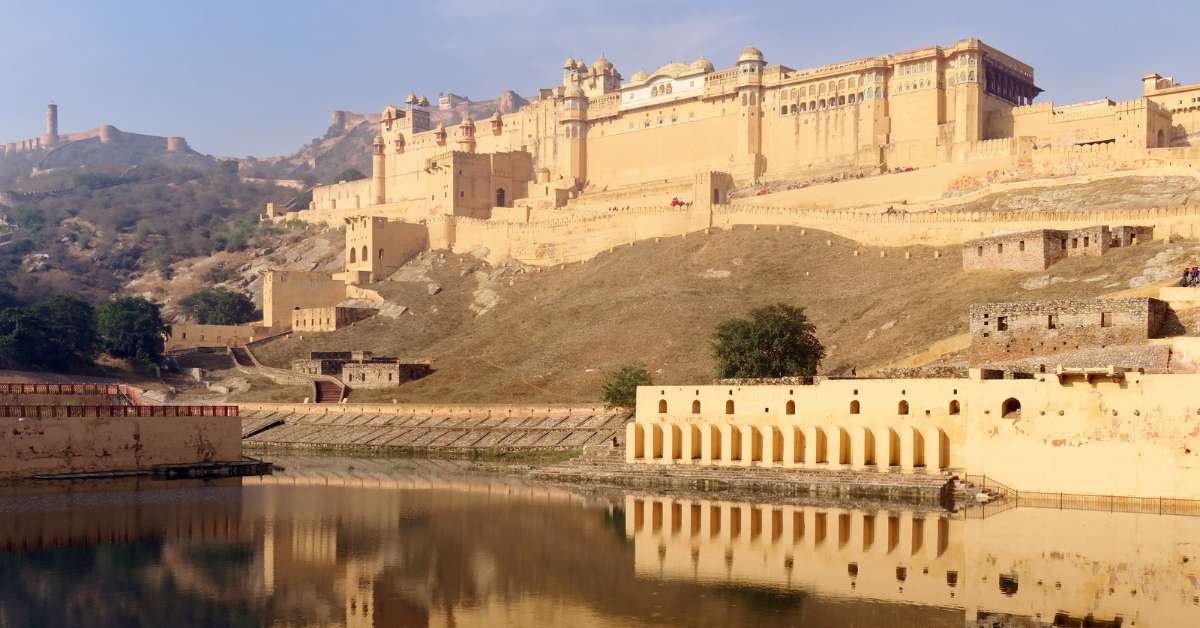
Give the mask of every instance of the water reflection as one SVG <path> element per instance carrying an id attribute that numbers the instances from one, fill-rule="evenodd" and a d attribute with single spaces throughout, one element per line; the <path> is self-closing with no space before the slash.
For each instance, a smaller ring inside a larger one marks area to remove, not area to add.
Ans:
<path id="1" fill-rule="evenodd" d="M 1177 626 L 1200 624 L 1196 547 L 1200 518 L 1017 509 L 979 520 L 940 513 L 896 512 L 627 495 L 597 496 L 514 479 L 463 475 L 452 463 L 287 458 L 288 472 L 273 477 L 191 484 L 138 482 L 14 489 L 0 496 L 0 626 L 445 626 L 890 626 L 1097 625 Z"/>

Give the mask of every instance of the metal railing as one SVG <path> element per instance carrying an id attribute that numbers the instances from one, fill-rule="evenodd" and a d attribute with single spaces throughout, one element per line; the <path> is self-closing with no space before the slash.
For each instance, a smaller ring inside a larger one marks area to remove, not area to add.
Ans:
<path id="1" fill-rule="evenodd" d="M 97 405 L 0 405 L 0 417 L 11 418 L 97 418 L 120 417 L 188 417 L 192 416 L 235 417 L 239 416 L 239 406 L 195 405 L 168 406 Z"/>
<path id="2" fill-rule="evenodd" d="M 973 506 L 965 510 L 968 517 L 985 518 L 1016 507 L 1132 513 L 1170 515 L 1200 516 L 1200 500 L 1159 497 L 1138 497 L 1128 496 L 1029 491 L 1019 491 L 985 476 L 968 474 L 963 476 L 965 481 L 982 490 L 996 494 L 999 498 L 990 502 Z"/>

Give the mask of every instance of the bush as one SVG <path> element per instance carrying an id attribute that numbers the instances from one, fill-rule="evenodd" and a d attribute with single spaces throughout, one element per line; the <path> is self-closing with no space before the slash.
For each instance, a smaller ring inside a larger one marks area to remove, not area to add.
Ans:
<path id="1" fill-rule="evenodd" d="M 123 297 L 106 303 L 100 306 L 97 312 L 97 325 L 103 348 L 114 357 L 128 359 L 135 368 L 149 368 L 159 363 L 162 359 L 165 337 L 170 329 L 162 322 L 159 305 L 139 297 Z"/>
<path id="2" fill-rule="evenodd" d="M 635 405 L 637 387 L 653 385 L 652 378 L 646 367 L 640 364 L 635 363 L 625 365 L 608 374 L 601 390 L 603 401 L 609 406 L 630 408 Z"/>
<path id="3" fill-rule="evenodd" d="M 98 349 L 97 326 L 95 312 L 89 304 L 71 296 L 56 295 L 30 308 L 8 307 L 0 311 L 0 352 L 13 362 L 23 366 L 61 370 L 92 363 Z"/>
<path id="4" fill-rule="evenodd" d="M 815 335 L 815 327 L 808 321 L 803 308 L 779 303 L 750 311 L 749 319 L 728 319 L 719 325 L 712 336 L 711 345 L 716 364 L 717 376 L 721 378 L 773 378 L 814 374 L 825 355 L 825 350 Z"/>
<path id="5" fill-rule="evenodd" d="M 200 324 L 226 325 L 234 325 L 250 321 L 254 318 L 255 307 L 252 301 L 243 294 L 220 288 L 206 288 L 191 294 L 180 301 L 180 307 L 185 315 Z"/>
<path id="6" fill-rule="evenodd" d="M 346 182 L 364 179 L 366 175 L 356 168 L 347 168 L 340 173 L 335 179 L 334 182 L 346 181 Z"/>

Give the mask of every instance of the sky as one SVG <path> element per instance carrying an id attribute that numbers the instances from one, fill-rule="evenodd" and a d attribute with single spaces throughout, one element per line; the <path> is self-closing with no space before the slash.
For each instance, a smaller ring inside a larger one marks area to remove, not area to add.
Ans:
<path id="1" fill-rule="evenodd" d="M 769 62 L 798 69 L 976 37 L 1033 66 L 1044 99 L 1063 104 L 1107 97 L 1119 100 L 1140 96 L 1141 76 L 1154 71 L 1188 83 L 1200 82 L 1200 58 L 1196 47 L 1200 2 L 1012 1 L 811 2 L 564 0 L 471 1 L 463 0 L 318 1 L 136 0 L 0 0 L 0 144 L 42 134 L 45 106 L 51 99 L 59 105 L 60 132 L 85 131 L 106 122 L 129 132 L 185 136 L 194 149 L 220 156 L 266 156 L 291 153 L 326 129 L 333 109 L 376 113 L 413 91 L 432 100 L 445 91 L 485 101 L 507 88 L 527 96 L 560 83 L 562 62 L 569 54 L 590 63 L 603 52 L 626 78 L 672 61 L 689 62 L 704 54 L 720 69 L 732 66 L 740 50 L 750 44 L 761 49 Z"/>

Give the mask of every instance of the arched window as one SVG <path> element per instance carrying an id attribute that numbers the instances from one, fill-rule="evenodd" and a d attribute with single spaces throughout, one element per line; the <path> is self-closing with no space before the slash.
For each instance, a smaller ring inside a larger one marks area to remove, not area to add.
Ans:
<path id="1" fill-rule="evenodd" d="M 849 409 L 849 413 L 855 415 L 860 414 L 860 402 L 857 400 L 852 400 Z"/>
<path id="2" fill-rule="evenodd" d="M 1161 148 L 1166 146 L 1165 140 L 1165 136 L 1164 131 L 1160 129 L 1157 133 L 1157 141 L 1156 146 Z"/>
<path id="3" fill-rule="evenodd" d="M 898 405 L 898 415 L 909 415 L 909 403 L 905 400 L 901 400 Z"/>
<path id="4" fill-rule="evenodd" d="M 496 207 L 506 207 L 506 191 L 502 188 L 498 188 L 496 191 Z"/>
<path id="5" fill-rule="evenodd" d="M 846 104 L 846 100 L 845 96 L 839 96 L 838 99 L 838 104 L 839 106 L 844 105 Z"/>
<path id="6" fill-rule="evenodd" d="M 960 414 L 960 403 L 956 400 L 951 400 L 949 403 L 949 407 L 948 411 L 950 415 L 956 415 Z"/>
<path id="7" fill-rule="evenodd" d="M 353 246 L 350 249 L 350 263 L 354 263 L 357 261 L 356 258 L 356 250 Z"/>
<path id="8" fill-rule="evenodd" d="M 725 414 L 734 414 L 735 405 L 733 400 L 727 400 L 725 406 Z"/>
<path id="9" fill-rule="evenodd" d="M 1002 403 L 1001 410 L 1001 416 L 1004 418 L 1019 418 L 1020 416 L 1021 405 L 1018 399 L 1012 398 L 1008 398 Z"/>
<path id="10" fill-rule="evenodd" d="M 658 402 L 658 413 L 666 413 L 668 408 L 666 400 L 665 399 Z"/>
<path id="11" fill-rule="evenodd" d="M 369 261 L 369 255 L 367 246 L 363 244 L 361 251 L 361 258 L 363 262 Z"/>
<path id="12" fill-rule="evenodd" d="M 798 113 L 799 109 L 797 104 L 792 104 L 791 107 L 790 114 L 794 114 Z M 1160 133 L 1161 135 L 1161 130 Z"/>
<path id="13" fill-rule="evenodd" d="M 692 403 L 691 410 L 692 414 L 700 414 L 701 410 L 701 405 L 699 400 L 694 400 Z"/>
<path id="14" fill-rule="evenodd" d="M 794 415 L 796 410 L 795 400 L 788 400 L 786 404 L 785 413 L 788 415 Z"/>

